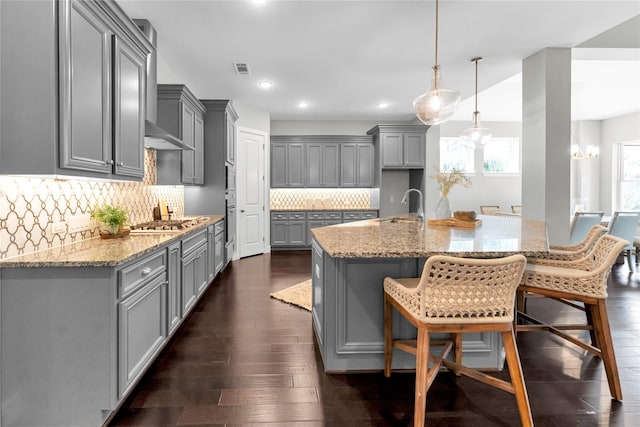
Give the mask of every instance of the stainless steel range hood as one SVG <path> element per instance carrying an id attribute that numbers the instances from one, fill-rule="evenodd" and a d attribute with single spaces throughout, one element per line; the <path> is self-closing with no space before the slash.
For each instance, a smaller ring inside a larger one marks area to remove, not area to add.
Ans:
<path id="1" fill-rule="evenodd" d="M 147 58 L 146 66 L 147 96 L 144 145 L 146 147 L 158 150 L 194 150 L 194 148 L 185 144 L 179 139 L 164 129 L 157 125 L 157 39 L 157 33 L 148 20 L 144 19 L 133 19 L 135 23 L 152 44 L 154 48 Z"/>

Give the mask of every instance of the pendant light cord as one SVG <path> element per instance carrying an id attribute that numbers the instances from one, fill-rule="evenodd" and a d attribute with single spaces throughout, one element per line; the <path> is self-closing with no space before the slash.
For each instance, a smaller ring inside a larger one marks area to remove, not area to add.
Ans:
<path id="1" fill-rule="evenodd" d="M 438 19 L 439 13 L 438 8 L 439 10 L 438 3 L 439 5 L 438 0 L 436 0 L 436 4 L 435 23 L 435 64 L 434 68 L 438 68 L 439 67 L 438 62 Z"/>
<path id="2" fill-rule="evenodd" d="M 475 65 L 475 112 L 478 112 L 478 62 L 481 58 L 476 58 L 474 59 Z"/>

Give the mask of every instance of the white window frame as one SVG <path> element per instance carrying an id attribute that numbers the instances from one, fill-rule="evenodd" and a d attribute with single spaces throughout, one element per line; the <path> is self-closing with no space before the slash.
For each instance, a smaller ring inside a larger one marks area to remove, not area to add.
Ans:
<path id="1" fill-rule="evenodd" d="M 623 205 L 622 184 L 626 182 L 640 182 L 640 179 L 636 180 L 624 180 L 624 159 L 623 152 L 625 146 L 640 146 L 640 140 L 631 140 L 629 141 L 621 142 L 617 144 L 617 171 L 615 183 L 615 188 L 614 195 L 615 193 L 614 211 L 624 211 L 631 210 L 624 207 Z"/>
<path id="2" fill-rule="evenodd" d="M 484 172 L 484 164 L 485 160 L 484 153 L 484 148 L 480 150 L 476 150 L 476 152 L 480 152 L 480 162 L 481 167 L 480 169 L 482 176 L 487 177 L 520 177 L 522 173 L 522 146 L 521 139 L 516 136 L 510 137 L 492 137 L 488 144 L 492 141 L 499 140 L 516 140 L 518 147 L 518 172 Z"/>

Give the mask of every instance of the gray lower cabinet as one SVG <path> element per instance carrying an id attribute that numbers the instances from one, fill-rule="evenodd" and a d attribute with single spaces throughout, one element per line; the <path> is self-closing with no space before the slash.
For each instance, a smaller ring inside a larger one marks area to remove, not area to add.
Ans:
<path id="1" fill-rule="evenodd" d="M 167 336 L 167 283 L 165 274 L 160 274 L 147 282 L 137 292 L 118 303 L 118 397 L 122 398 L 139 377 L 161 347 Z"/>
<path id="2" fill-rule="evenodd" d="M 215 274 L 219 273 L 223 269 L 225 261 L 225 240 L 224 225 L 224 221 L 221 221 L 215 224 L 214 249 L 214 256 Z"/>
<path id="3" fill-rule="evenodd" d="M 56 425 L 72 427 L 101 426 L 136 384 L 208 284 L 207 267 L 207 229 L 200 229 L 124 264 L 116 266 L 66 267 L 20 267 L 0 269 L 2 288 L 0 308 L 4 319 L 0 336 L 2 426 L 29 426 Z M 217 246 L 224 235 L 223 221 L 213 225 Z M 182 306 L 182 301 L 187 301 L 185 310 Z M 216 266 L 223 268 L 218 259 Z"/>
<path id="4" fill-rule="evenodd" d="M 177 328 L 182 318 L 181 297 L 181 277 L 182 273 L 181 268 L 181 243 L 177 242 L 167 247 L 167 271 L 168 293 L 168 314 L 167 312 L 169 335 Z"/>
<path id="5" fill-rule="evenodd" d="M 271 212 L 271 246 L 273 249 L 284 248 L 309 248 L 312 242 L 311 229 L 313 228 L 334 225 L 346 222 L 357 221 L 367 219 L 378 218 L 378 210 L 365 210 L 363 211 L 304 211 L 306 212 L 274 211 Z"/>
<path id="6" fill-rule="evenodd" d="M 302 247 L 306 246 L 307 237 L 306 226 L 306 212 L 276 212 L 271 214 L 271 247 Z"/>

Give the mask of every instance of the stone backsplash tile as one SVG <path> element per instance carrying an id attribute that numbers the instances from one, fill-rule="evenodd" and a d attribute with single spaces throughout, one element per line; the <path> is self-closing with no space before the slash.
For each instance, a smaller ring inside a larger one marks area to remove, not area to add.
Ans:
<path id="1" fill-rule="evenodd" d="M 271 189 L 270 194 L 270 208 L 274 210 L 281 209 L 366 209 L 371 207 L 370 189 Z"/>
<path id="2" fill-rule="evenodd" d="M 142 182 L 101 181 L 85 179 L 63 179 L 40 177 L 25 177 L 0 175 L 0 260 L 99 236 L 99 224 L 88 216 L 94 206 L 106 203 L 124 206 L 129 214 L 129 223 L 133 224 L 153 220 L 153 207 L 157 206 L 159 197 L 165 198 L 175 217 L 184 216 L 184 186 L 160 186 L 154 185 L 156 181 L 156 159 L 154 150 L 145 149 L 145 175 Z M 65 231 L 53 233 L 52 223 L 65 221 Z"/>

